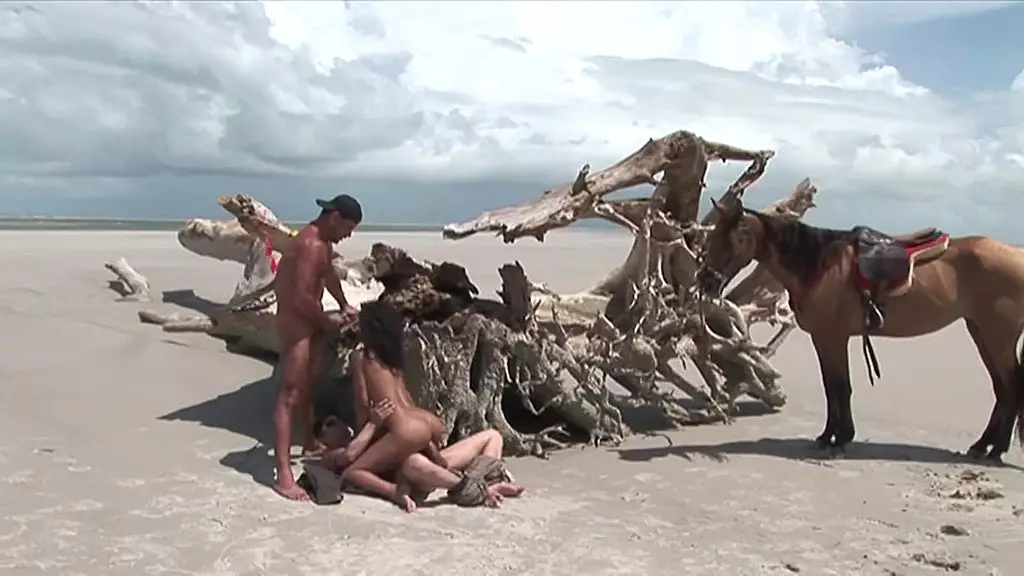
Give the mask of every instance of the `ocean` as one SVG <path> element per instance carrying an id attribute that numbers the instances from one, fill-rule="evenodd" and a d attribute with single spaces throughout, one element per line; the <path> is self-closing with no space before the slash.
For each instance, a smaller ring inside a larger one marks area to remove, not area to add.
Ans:
<path id="1" fill-rule="evenodd" d="M 0 230 L 31 230 L 42 231 L 65 230 L 96 231 L 176 231 L 184 224 L 186 220 L 165 220 L 57 217 L 0 217 Z M 359 226 L 360 231 L 373 232 L 440 232 L 442 227 L 435 225 L 397 224 L 383 224 L 365 223 Z M 306 222 L 287 222 L 288 227 L 299 228 Z"/>

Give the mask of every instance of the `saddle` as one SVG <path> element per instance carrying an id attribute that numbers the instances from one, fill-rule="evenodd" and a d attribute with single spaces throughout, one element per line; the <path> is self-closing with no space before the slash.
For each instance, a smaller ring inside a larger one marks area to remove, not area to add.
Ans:
<path id="1" fill-rule="evenodd" d="M 894 298 L 906 294 L 912 286 L 915 264 L 923 264 L 941 257 L 949 247 L 950 235 L 935 228 L 928 228 L 904 235 L 889 235 L 865 226 L 853 227 L 854 263 L 853 282 L 861 295 L 865 330 L 863 335 L 864 353 L 870 381 L 874 385 L 874 378 L 881 376 L 876 357 L 868 336 L 870 332 L 881 329 L 884 325 L 884 311 L 878 297 Z"/>
<path id="2" fill-rule="evenodd" d="M 855 282 L 862 291 L 870 292 L 875 296 L 882 294 L 888 297 L 897 297 L 908 292 L 912 285 L 915 264 L 924 263 L 938 258 L 947 250 L 950 238 L 948 234 L 935 228 L 927 228 L 909 234 L 892 236 L 865 226 L 858 226 L 853 229 L 855 241 L 855 260 L 857 264 Z"/>

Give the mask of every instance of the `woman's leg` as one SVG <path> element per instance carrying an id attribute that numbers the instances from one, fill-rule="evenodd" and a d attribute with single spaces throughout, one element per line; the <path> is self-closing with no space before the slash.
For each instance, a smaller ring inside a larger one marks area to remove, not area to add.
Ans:
<path id="1" fill-rule="evenodd" d="M 396 418 L 397 414 L 390 417 L 388 424 L 394 425 L 382 438 L 372 444 L 353 462 L 342 473 L 343 484 L 349 484 L 364 491 L 395 501 L 399 495 L 394 484 L 383 479 L 381 475 L 397 469 L 413 454 L 423 450 L 430 440 L 430 430 L 417 418 Z M 408 502 L 396 502 L 408 509 Z"/>

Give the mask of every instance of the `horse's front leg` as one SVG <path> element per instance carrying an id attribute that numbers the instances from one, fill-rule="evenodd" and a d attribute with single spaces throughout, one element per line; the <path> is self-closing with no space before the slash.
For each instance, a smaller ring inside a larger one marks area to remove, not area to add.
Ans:
<path id="1" fill-rule="evenodd" d="M 855 436 L 851 402 L 852 390 L 849 373 L 848 336 L 822 335 L 811 335 L 817 355 L 828 408 L 825 429 L 816 439 L 816 445 L 822 449 L 836 449 L 842 452 Z"/>
<path id="2" fill-rule="evenodd" d="M 826 409 L 827 413 L 824 428 L 821 434 L 815 438 L 815 446 L 819 449 L 825 450 L 831 446 L 836 430 L 836 413 L 834 400 L 835 396 L 832 383 L 826 374 L 822 373 L 822 385 L 824 390 L 826 402 Z"/>

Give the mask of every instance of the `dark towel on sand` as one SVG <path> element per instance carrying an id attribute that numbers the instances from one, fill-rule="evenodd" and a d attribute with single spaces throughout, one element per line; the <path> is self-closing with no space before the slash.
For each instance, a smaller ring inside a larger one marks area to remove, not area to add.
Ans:
<path id="1" fill-rule="evenodd" d="M 333 505 L 338 504 L 343 500 L 342 481 L 339 475 L 316 463 L 312 463 L 303 465 L 303 472 L 297 480 L 298 485 L 304 489 L 310 496 L 313 502 L 319 505 Z"/>

